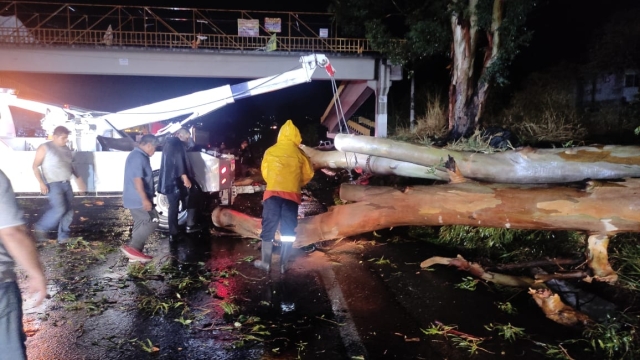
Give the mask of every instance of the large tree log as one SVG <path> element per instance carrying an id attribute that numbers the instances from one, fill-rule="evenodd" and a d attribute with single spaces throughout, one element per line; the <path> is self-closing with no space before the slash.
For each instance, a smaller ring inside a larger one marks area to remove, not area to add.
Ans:
<path id="1" fill-rule="evenodd" d="M 562 186 L 523 186 L 499 184 L 462 183 L 408 188 L 402 191 L 386 187 L 370 187 L 342 184 L 340 194 L 341 199 L 357 203 L 333 207 L 326 213 L 303 219 L 298 224 L 295 246 L 302 247 L 321 241 L 345 237 L 389 227 L 412 225 L 434 226 L 443 225 L 459 225 L 522 229 L 563 230 L 577 230 L 589 233 L 588 262 L 594 273 L 594 279 L 614 283 L 618 277 L 609 264 L 607 252 L 608 236 L 622 232 L 640 232 L 640 199 L 637 195 L 640 189 L 640 179 L 630 179 L 619 183 L 604 183 L 590 182 L 585 189 Z M 213 223 L 220 227 L 230 227 L 234 231 L 245 236 L 258 238 L 260 231 L 260 220 L 227 209 L 217 208 L 212 215 Z"/>
<path id="2" fill-rule="evenodd" d="M 585 189 L 562 186 L 546 186 L 467 183 L 411 187 L 403 191 L 386 187 L 369 187 L 343 184 L 340 193 L 341 199 L 357 203 L 331 207 L 329 212 L 299 220 L 295 245 L 301 247 L 321 241 L 345 237 L 389 227 L 408 225 L 436 226 L 445 225 L 461 225 L 521 229 L 566 230 L 580 230 L 595 235 L 608 235 L 624 232 L 640 232 L 640 179 L 631 179 L 618 183 L 590 183 Z M 233 226 L 233 230 L 247 236 L 257 237 L 260 231 L 260 220 L 228 209 L 217 208 L 212 216 L 215 225 L 222 227 Z"/>
<path id="3" fill-rule="evenodd" d="M 489 182 L 526 184 L 557 183 L 581 181 L 587 179 L 615 179 L 633 177 L 640 177 L 640 146 L 618 146 L 614 145 L 548 149 L 536 149 L 528 147 L 515 150 L 487 154 L 479 153 L 462 152 L 432 147 L 426 147 L 388 139 L 342 134 L 337 134 L 335 140 L 335 147 L 341 151 L 358 153 L 404 161 L 430 167 L 438 167 L 451 156 L 455 161 L 460 172 L 464 177 Z"/>
<path id="4" fill-rule="evenodd" d="M 301 148 L 309 157 L 315 170 L 323 168 L 336 169 L 345 169 L 349 170 L 359 168 L 368 173 L 379 175 L 396 175 L 406 177 L 422 178 L 443 181 L 449 181 L 449 176 L 446 171 L 402 161 L 395 160 L 373 156 L 354 153 L 347 153 L 339 151 L 321 151 L 302 145 Z"/>

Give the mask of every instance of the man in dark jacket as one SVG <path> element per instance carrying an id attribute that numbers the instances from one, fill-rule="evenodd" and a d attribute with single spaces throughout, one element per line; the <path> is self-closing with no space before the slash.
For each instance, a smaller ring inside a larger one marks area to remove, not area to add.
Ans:
<path id="1" fill-rule="evenodd" d="M 186 151 L 188 146 L 191 135 L 187 129 L 182 128 L 175 133 L 175 137 L 170 137 L 163 146 L 161 164 L 158 183 L 158 192 L 167 196 L 169 207 L 168 221 L 170 236 L 170 240 L 174 240 L 179 235 L 178 218 L 181 202 L 183 208 L 187 208 L 187 225 L 186 229 L 188 233 L 200 230 L 200 226 L 196 224 L 195 220 L 197 207 L 196 206 L 196 190 L 192 183 L 194 176 L 193 170 Z"/>
<path id="2" fill-rule="evenodd" d="M 248 145 L 249 145 L 247 140 L 243 140 L 238 151 L 238 159 L 236 163 L 236 177 L 239 178 L 247 176 L 248 170 L 254 166 L 251 151 Z"/>

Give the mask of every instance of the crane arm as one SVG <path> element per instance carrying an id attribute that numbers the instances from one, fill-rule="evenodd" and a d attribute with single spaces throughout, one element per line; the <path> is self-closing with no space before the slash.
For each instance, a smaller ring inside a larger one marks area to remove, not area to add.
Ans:
<path id="1" fill-rule="evenodd" d="M 160 130 L 159 135 L 177 130 L 185 123 L 241 99 L 281 89 L 310 81 L 313 74 L 318 66 L 324 67 L 331 77 L 334 71 L 325 55 L 319 53 L 300 57 L 301 68 L 293 70 L 277 75 L 249 81 L 234 85 L 227 85 L 151 104 L 106 115 L 102 117 L 115 129 L 120 130 L 146 124 L 167 120 L 186 115 L 187 117 L 178 123 L 172 124 Z"/>

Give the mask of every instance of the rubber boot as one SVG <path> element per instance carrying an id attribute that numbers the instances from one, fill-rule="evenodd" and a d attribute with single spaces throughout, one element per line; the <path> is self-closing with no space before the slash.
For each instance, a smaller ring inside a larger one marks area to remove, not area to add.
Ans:
<path id="1" fill-rule="evenodd" d="M 271 263 L 273 246 L 273 241 L 262 241 L 261 255 L 262 259 L 254 261 L 254 266 L 267 272 L 269 272 Z"/>
<path id="2" fill-rule="evenodd" d="M 287 269 L 288 265 L 288 260 L 292 250 L 293 244 L 293 242 L 282 242 L 281 250 L 280 265 L 280 270 L 281 274 L 284 274 Z"/>

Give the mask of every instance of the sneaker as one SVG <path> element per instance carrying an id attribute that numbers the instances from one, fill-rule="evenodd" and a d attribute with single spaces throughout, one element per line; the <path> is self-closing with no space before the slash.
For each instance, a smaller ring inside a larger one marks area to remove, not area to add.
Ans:
<path id="1" fill-rule="evenodd" d="M 148 255 L 147 255 L 136 249 L 126 245 L 123 245 L 120 249 L 123 254 L 128 258 L 130 262 L 138 262 L 145 263 L 150 261 L 154 258 Z"/>

